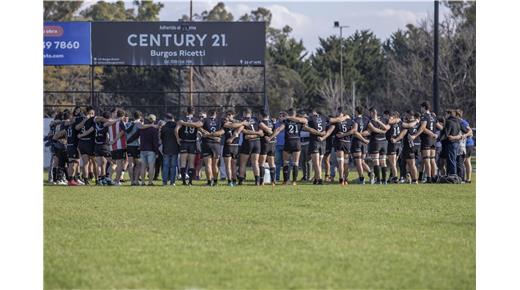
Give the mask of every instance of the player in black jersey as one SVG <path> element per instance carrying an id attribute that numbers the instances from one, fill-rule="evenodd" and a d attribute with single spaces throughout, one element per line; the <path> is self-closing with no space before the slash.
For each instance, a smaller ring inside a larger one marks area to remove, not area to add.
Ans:
<path id="1" fill-rule="evenodd" d="M 79 153 L 77 147 L 77 137 L 75 133 L 73 122 L 73 118 L 74 118 L 70 112 L 65 112 L 63 118 L 63 122 L 61 127 L 59 131 L 55 133 L 53 139 L 57 140 L 61 138 L 66 137 L 68 164 L 67 168 L 68 174 L 67 178 L 69 186 L 75 186 L 83 184 L 79 183 L 77 179 L 77 175 L 79 172 Z"/>
<path id="2" fill-rule="evenodd" d="M 363 115 L 364 111 L 362 107 L 359 106 L 355 108 L 356 116 L 353 120 L 357 123 L 358 128 L 357 130 L 359 134 L 354 135 L 352 140 L 351 149 L 351 153 L 353 157 L 355 163 L 359 178 L 359 184 L 364 184 L 364 171 L 368 172 L 369 176 L 373 176 L 371 169 L 365 161 L 365 159 L 367 152 L 367 145 L 369 142 L 367 138 L 370 134 L 367 129 L 369 121 L 369 118 Z"/>
<path id="3" fill-rule="evenodd" d="M 180 159 L 179 165 L 183 183 L 183 185 L 192 185 L 192 182 L 195 176 L 195 164 L 196 144 L 198 128 L 202 127 L 203 123 L 198 118 L 193 115 L 194 111 L 193 107 L 187 107 L 186 116 L 180 119 L 177 123 L 175 130 L 176 139 L 179 145 Z M 187 184 L 186 182 L 186 172 L 188 172 L 189 179 Z"/>
<path id="4" fill-rule="evenodd" d="M 235 186 L 237 183 L 237 162 L 239 155 L 239 137 L 241 133 L 245 126 L 250 124 L 246 121 L 239 121 L 234 119 L 235 113 L 234 111 L 228 111 L 224 120 L 223 129 L 224 127 L 224 133 L 223 137 L 224 139 L 223 154 L 226 171 L 226 175 L 228 179 L 228 186 Z"/>
<path id="5" fill-rule="evenodd" d="M 349 165 L 349 156 L 351 149 L 351 143 L 353 135 L 360 135 L 358 131 L 358 124 L 352 120 L 348 114 L 345 111 L 344 113 L 342 108 L 338 108 L 338 117 L 342 117 L 345 116 L 346 118 L 336 124 L 333 134 L 334 138 L 334 142 L 333 145 L 335 149 L 338 166 L 339 183 L 342 185 L 348 185 Z"/>
<path id="6" fill-rule="evenodd" d="M 58 112 L 55 117 L 53 121 L 50 125 L 50 130 L 47 139 L 51 144 L 51 151 L 53 154 L 51 161 L 52 161 L 50 173 L 49 178 L 49 182 L 53 184 L 67 185 L 66 176 L 67 176 L 66 169 L 66 164 L 68 160 L 67 154 L 66 143 L 67 140 L 65 132 L 62 132 L 59 137 L 55 138 L 57 132 L 60 132 L 64 126 L 63 122 L 63 118 L 65 114 L 69 114 L 67 110 L 64 112 Z"/>
<path id="7" fill-rule="evenodd" d="M 333 182 L 333 176 L 332 172 L 334 168 L 334 164 L 335 160 L 332 160 L 330 159 L 334 145 L 335 139 L 333 132 L 332 133 L 324 139 L 325 145 L 325 152 L 322 159 L 323 159 L 324 170 L 324 180 L 328 182 Z M 330 121 L 326 128 L 327 132 L 334 125 L 330 124 Z M 335 116 L 331 115 L 330 115 L 328 116 L 329 120 Z"/>
<path id="8" fill-rule="evenodd" d="M 264 133 L 264 137 L 261 138 L 261 150 L 259 158 L 260 178 L 260 184 L 263 185 L 264 181 L 265 170 L 264 166 L 266 162 L 268 163 L 270 176 L 272 185 L 275 185 L 275 173 L 276 169 L 275 164 L 275 148 L 276 140 L 269 138 L 274 132 L 275 128 L 275 124 L 271 119 L 268 113 L 264 111 L 259 114 L 260 118 L 260 122 L 259 127 Z"/>
<path id="9" fill-rule="evenodd" d="M 399 136 L 402 129 L 402 122 L 400 118 L 400 114 L 397 112 L 393 112 L 389 114 L 389 121 L 390 129 L 386 133 L 386 137 L 388 144 L 387 153 L 388 161 L 390 168 L 391 174 L 390 183 L 398 183 L 397 166 L 397 161 L 400 154 L 401 154 L 402 144 L 401 140 L 393 142 Z"/>
<path id="10" fill-rule="evenodd" d="M 312 110 L 308 119 L 308 123 L 302 129 L 310 133 L 309 146 L 309 151 L 311 158 L 312 165 L 314 172 L 313 184 L 324 184 L 321 178 L 323 157 L 326 152 L 326 136 L 328 131 L 329 121 L 327 117 L 320 114 L 315 110 Z"/>
<path id="11" fill-rule="evenodd" d="M 98 174 L 98 180 L 95 184 L 104 185 L 108 185 L 111 183 L 106 178 L 107 174 L 106 169 L 107 169 L 107 165 L 110 161 L 111 154 L 110 153 L 110 147 L 108 144 L 108 128 L 104 126 L 102 122 L 97 121 L 94 125 L 95 131 L 95 144 L 94 148 L 96 159 L 97 168 Z M 110 119 L 110 112 L 106 111 L 101 115 L 106 119 Z"/>
<path id="12" fill-rule="evenodd" d="M 207 186 L 214 186 L 217 184 L 219 169 L 218 163 L 221 153 L 221 144 L 220 146 L 221 136 L 225 133 L 222 124 L 222 120 L 218 119 L 215 110 L 209 110 L 207 117 L 203 121 L 203 126 L 199 130 L 202 134 L 201 150 L 205 165 L 206 170 Z"/>
<path id="13" fill-rule="evenodd" d="M 409 183 L 413 183 L 416 184 L 418 176 L 417 169 L 415 161 L 416 158 L 415 153 L 416 155 L 415 147 L 412 136 L 416 130 L 416 126 L 418 122 L 415 117 L 413 112 L 407 112 L 404 120 L 402 123 L 402 129 L 400 133 L 397 137 L 391 137 L 391 142 L 395 144 L 396 143 L 402 141 L 402 155 L 401 157 L 405 160 L 406 168 L 410 176 Z"/>
<path id="14" fill-rule="evenodd" d="M 289 167 L 292 159 L 292 184 L 296 185 L 298 174 L 299 159 L 301 151 L 301 144 L 300 133 L 304 125 L 306 125 L 308 121 L 307 119 L 301 116 L 296 116 L 296 112 L 293 108 L 289 109 L 285 118 L 281 119 L 282 123 L 275 131 L 272 135 L 267 138 L 267 141 L 274 140 L 281 131 L 284 131 L 284 138 L 285 140 L 283 152 L 283 178 L 284 184 L 289 184 Z"/>
<path id="15" fill-rule="evenodd" d="M 391 128 L 388 124 L 388 120 L 379 117 L 377 109 L 371 107 L 369 111 L 371 119 L 368 125 L 368 129 L 370 133 L 369 152 L 371 161 L 372 161 L 375 178 L 375 182 L 382 184 L 386 184 L 386 173 L 387 175 L 386 166 L 386 159 L 387 149 L 388 143 L 386 139 L 386 132 Z M 372 185 L 374 182 L 374 178 L 371 181 Z"/>
<path id="16" fill-rule="evenodd" d="M 302 128 L 310 133 L 310 139 L 309 150 L 314 171 L 314 184 L 323 184 L 322 176 L 322 165 L 323 157 L 326 151 L 326 139 L 331 135 L 335 128 L 334 123 L 347 119 L 343 117 L 333 118 L 329 119 L 329 118 L 320 114 L 315 110 L 313 110 L 308 119 L 308 123 Z"/>
<path id="17" fill-rule="evenodd" d="M 436 129 L 442 129 L 436 118 L 430 111 L 430 106 L 429 102 L 423 102 L 421 105 L 421 113 L 420 126 L 418 130 L 411 138 L 415 139 L 420 136 L 421 144 L 421 154 L 423 163 L 424 171 L 423 175 L 426 177 L 426 182 L 430 183 L 437 175 L 437 166 L 435 160 L 436 151 L 435 144 L 436 140 L 438 136 L 434 133 Z"/>
<path id="18" fill-rule="evenodd" d="M 239 174 L 238 178 L 239 182 L 238 184 L 241 185 L 245 178 L 246 169 L 247 161 L 250 159 L 253 172 L 255 180 L 255 185 L 260 185 L 259 165 L 258 161 L 261 150 L 260 138 L 263 137 L 263 131 L 259 127 L 259 120 L 252 116 L 252 111 L 248 108 L 243 111 L 243 121 L 247 121 L 248 125 L 244 126 L 243 132 L 243 141 L 240 147 Z"/>
<path id="19" fill-rule="evenodd" d="M 93 168 L 97 168 L 94 149 L 94 142 L 95 132 L 94 121 L 95 113 L 94 108 L 89 106 L 85 111 L 85 115 L 81 119 L 75 126 L 75 130 L 79 131 L 78 134 L 78 140 L 79 138 L 78 147 L 81 155 L 81 159 L 83 163 L 82 167 L 83 173 L 83 177 L 85 184 L 89 184 L 90 175 L 93 173 L 97 182 L 98 176 L 97 171 L 91 172 L 91 165 Z"/>

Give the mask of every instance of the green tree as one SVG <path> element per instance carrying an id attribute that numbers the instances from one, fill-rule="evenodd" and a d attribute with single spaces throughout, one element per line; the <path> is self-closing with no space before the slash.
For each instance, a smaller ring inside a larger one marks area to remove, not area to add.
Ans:
<path id="1" fill-rule="evenodd" d="M 96 21 L 120 21 L 133 20 L 134 16 L 134 8 L 126 8 L 125 2 L 121 1 L 113 2 L 98 1 L 97 3 L 87 8 L 81 12 L 82 16 L 89 20 Z"/>
<path id="2" fill-rule="evenodd" d="M 44 21 L 68 21 L 73 20 L 75 14 L 80 8 L 84 1 L 44 1 L 44 12 L 43 17 Z"/>
<path id="3" fill-rule="evenodd" d="M 368 106 L 377 102 L 382 97 L 384 85 L 384 55 L 381 49 L 381 42 L 370 30 L 357 31 L 345 39 L 341 40 L 335 36 L 331 36 L 325 39 L 320 38 L 320 45 L 311 57 L 312 65 L 318 73 L 321 83 L 325 80 L 334 80 L 340 72 L 340 58 L 341 41 L 343 44 L 343 90 L 344 94 L 343 98 L 345 107 L 351 106 L 351 102 L 346 101 L 352 97 L 350 93 L 352 84 L 355 83 L 358 103 Z M 320 102 L 326 101 L 322 98 L 316 100 Z"/>
<path id="4" fill-rule="evenodd" d="M 227 10 L 224 3 L 222 2 L 218 2 L 212 9 L 208 11 L 206 10 L 199 14 L 197 13 L 196 12 L 193 16 L 193 20 L 196 21 L 233 21 L 234 19 L 233 14 L 228 11 Z M 181 20 L 185 21 L 189 21 L 189 16 L 184 14 Z"/>

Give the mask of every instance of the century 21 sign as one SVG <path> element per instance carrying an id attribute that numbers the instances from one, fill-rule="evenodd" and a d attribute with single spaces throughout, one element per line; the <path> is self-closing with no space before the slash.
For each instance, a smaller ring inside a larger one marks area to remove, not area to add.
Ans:
<path id="1" fill-rule="evenodd" d="M 92 22 L 92 57 L 94 65 L 254 65 L 264 65 L 265 51 L 265 22 Z"/>
<path id="2" fill-rule="evenodd" d="M 171 46 L 180 47 L 204 47 L 208 38 L 208 34 L 130 34 L 127 38 L 128 45 L 133 47 L 137 46 L 144 47 L 167 47 Z M 226 41 L 226 34 L 213 34 L 209 37 L 212 47 L 219 47 L 221 46 L 225 47 L 228 45 Z"/>

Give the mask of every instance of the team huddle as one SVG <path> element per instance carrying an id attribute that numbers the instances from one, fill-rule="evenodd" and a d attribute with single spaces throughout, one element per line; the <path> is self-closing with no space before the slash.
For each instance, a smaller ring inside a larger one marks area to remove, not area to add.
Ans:
<path id="1" fill-rule="evenodd" d="M 338 177 L 339 185 L 349 184 L 349 168 L 351 163 L 357 172 L 359 184 L 416 183 L 438 183 L 442 176 L 454 177 L 466 182 L 471 182 L 471 155 L 474 144 L 472 130 L 467 121 L 463 119 L 461 110 L 447 110 L 445 116 L 437 117 L 430 109 L 429 103 L 424 101 L 421 105 L 421 112 L 408 111 L 404 113 L 384 111 L 381 116 L 376 108 L 370 108 L 366 113 L 363 107 L 356 107 L 354 117 L 339 107 L 334 115 L 326 116 L 315 110 L 307 112 L 290 109 L 275 118 L 262 111 L 255 117 L 250 109 L 245 109 L 238 118 L 233 110 L 218 116 L 216 111 L 201 112 L 195 117 L 193 107 L 188 107 L 182 117 L 177 119 L 171 114 L 166 114 L 164 120 L 158 121 L 153 114 L 143 117 L 139 111 L 134 112 L 131 119 L 125 110 L 115 109 L 97 115 L 93 107 L 88 107 L 83 111 L 78 108 L 57 113 L 50 125 L 50 132 L 46 138 L 53 154 L 49 182 L 72 186 L 88 184 L 94 179 L 96 185 L 120 185 L 125 171 L 129 174 L 131 185 L 153 185 L 157 156 L 162 156 L 162 185 L 173 185 L 180 179 L 183 185 L 191 186 L 196 176 L 196 156 L 202 156 L 208 187 L 217 185 L 220 173 L 226 176 L 228 186 L 242 185 L 246 178 L 246 167 L 251 167 L 255 185 L 262 186 L 267 172 L 272 186 L 278 182 L 296 185 L 298 181 L 312 181 L 316 185 L 333 182 L 332 171 Z M 314 175 L 310 177 L 309 158 Z M 303 178 L 298 180 L 299 170 L 303 171 Z"/>

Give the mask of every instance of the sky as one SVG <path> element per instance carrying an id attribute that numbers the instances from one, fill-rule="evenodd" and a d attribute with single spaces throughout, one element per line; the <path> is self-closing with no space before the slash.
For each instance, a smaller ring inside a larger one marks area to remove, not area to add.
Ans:
<path id="1" fill-rule="evenodd" d="M 399 29 L 403 29 L 409 23 L 416 24 L 419 20 L 429 17 L 433 18 L 433 12 L 434 6 L 433 1 L 359 1 L 355 2 L 337 1 L 328 2 L 322 1 L 250 1 L 246 0 L 238 1 L 209 0 L 205 1 L 193 1 L 193 13 L 199 13 L 212 8 L 219 2 L 224 2 L 228 11 L 232 13 L 235 19 L 259 7 L 267 8 L 273 13 L 272 26 L 279 29 L 288 24 L 293 28 L 292 36 L 302 41 L 308 52 L 314 52 L 319 44 L 319 37 L 324 38 L 334 34 L 339 35 L 339 29 L 333 27 L 333 21 L 339 21 L 341 25 L 347 25 L 351 27 L 343 29 L 343 37 L 347 36 L 356 30 L 369 29 L 375 33 L 377 37 L 383 40 Z M 189 15 L 189 0 L 182 1 L 160 1 L 165 4 L 160 13 L 160 21 L 178 21 L 184 14 Z M 441 5 L 440 12 L 441 19 L 448 14 L 448 9 Z M 91 5 L 94 1 L 85 1 L 84 7 Z M 127 7 L 132 5 L 128 2 Z"/>
<path id="2" fill-rule="evenodd" d="M 343 28 L 343 37 L 347 36 L 357 29 L 371 29 L 380 39 L 385 39 L 400 28 L 404 28 L 409 23 L 415 24 L 420 20 L 429 17 L 433 18 L 433 12 L 434 8 L 433 1 L 407 1 L 403 2 L 383 1 L 344 2 L 340 1 L 331 2 L 305 1 L 276 2 L 260 1 L 223 1 L 228 11 L 232 13 L 235 19 L 259 7 L 268 8 L 273 14 L 272 27 L 279 28 L 289 24 L 293 29 L 292 34 L 297 40 L 302 39 L 307 51 L 313 52 L 319 45 L 319 37 L 324 38 L 334 34 L 339 35 L 339 29 L 333 27 L 333 21 L 339 21 L 341 25 L 347 25 L 351 28 Z M 160 21 L 176 21 L 184 14 L 189 15 L 189 0 L 180 2 L 166 2 L 160 14 Z M 193 12 L 198 13 L 213 8 L 219 1 L 193 1 Z M 441 5 L 440 14 L 441 19 L 448 13 L 448 9 Z"/>

